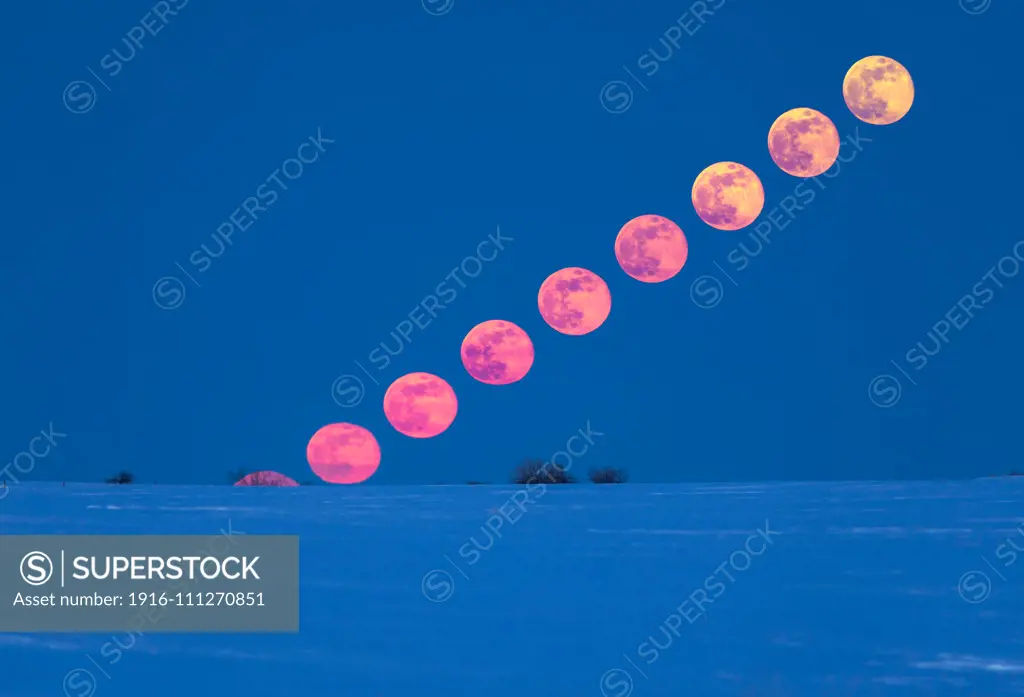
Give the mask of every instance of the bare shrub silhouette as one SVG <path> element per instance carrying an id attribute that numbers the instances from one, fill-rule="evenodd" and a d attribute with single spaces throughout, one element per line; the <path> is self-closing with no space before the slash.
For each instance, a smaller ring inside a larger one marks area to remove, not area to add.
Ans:
<path id="1" fill-rule="evenodd" d="M 512 482 L 516 484 L 569 484 L 577 482 L 575 477 L 569 473 L 567 469 L 560 465 L 551 463 L 546 463 L 538 459 L 528 459 L 518 466 L 513 475 Z"/>
<path id="2" fill-rule="evenodd" d="M 628 481 L 628 474 L 624 469 L 610 468 L 601 468 L 599 469 L 594 469 L 589 472 L 589 478 L 592 483 L 599 484 L 620 484 Z"/>

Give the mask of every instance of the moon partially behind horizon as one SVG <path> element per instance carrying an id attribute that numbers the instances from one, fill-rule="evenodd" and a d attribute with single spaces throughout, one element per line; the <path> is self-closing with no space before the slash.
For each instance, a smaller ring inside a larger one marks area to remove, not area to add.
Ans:
<path id="1" fill-rule="evenodd" d="M 307 446 L 307 460 L 314 473 L 325 482 L 341 484 L 352 484 L 364 482 L 375 473 L 381 463 L 381 452 L 378 442 L 370 431 L 360 426 L 349 423 L 335 423 L 324 426 L 313 435 Z"/>
<path id="2" fill-rule="evenodd" d="M 300 485 L 294 480 L 287 476 L 275 471 L 264 470 L 251 473 L 243 477 L 236 482 L 233 486 L 261 486 L 284 487 L 296 487 Z"/>
<path id="3" fill-rule="evenodd" d="M 619 264 L 626 273 L 633 278 L 646 283 L 656 283 L 666 281 L 679 273 L 685 264 L 688 254 L 688 246 L 686 238 L 680 227 L 670 219 L 656 215 L 641 215 L 627 222 L 620 230 L 615 241 L 615 254 Z"/>
<path id="4" fill-rule="evenodd" d="M 817 176 L 825 172 L 836 162 L 840 149 L 840 140 L 838 132 L 832 121 L 821 112 L 808 108 L 797 108 L 788 111 L 779 116 L 771 126 L 768 136 L 768 148 L 773 161 L 785 172 L 794 176 L 806 178 Z"/>
<path id="5" fill-rule="evenodd" d="M 461 354 L 463 365 L 473 378 L 486 384 L 497 385 L 507 385 L 518 381 L 525 377 L 533 365 L 535 354 L 532 342 L 525 331 L 512 322 L 501 320 L 488 320 L 477 325 L 468 332 L 461 346 Z"/>
<path id="6" fill-rule="evenodd" d="M 384 410 L 386 418 L 396 430 L 404 435 L 415 438 L 430 438 L 443 433 L 454 421 L 458 409 L 456 396 L 451 386 L 440 377 L 428 373 L 418 372 L 405 375 L 395 380 L 388 388 L 384 397 Z"/>
<path id="7" fill-rule="evenodd" d="M 869 56 L 857 61 L 847 72 L 843 84 L 843 95 L 848 108 L 859 119 L 872 125 L 887 125 L 897 122 L 909 112 L 915 98 L 915 88 L 909 72 L 903 65 L 893 59 L 883 56 Z"/>
<path id="8" fill-rule="evenodd" d="M 750 168 L 735 162 L 719 162 L 709 166 L 700 173 L 693 184 L 691 195 L 694 208 L 699 217 L 710 226 L 720 230 L 735 231 L 750 225 L 760 214 L 764 205 L 765 195 L 761 181 Z"/>
<path id="9" fill-rule="evenodd" d="M 555 272 L 548 277 L 542 284 L 538 294 L 538 304 L 541 315 L 547 324 L 560 333 L 577 336 L 588 334 L 602 325 L 610 314 L 611 304 L 611 295 L 607 285 L 601 277 L 589 270 L 578 267 L 568 267 Z"/>

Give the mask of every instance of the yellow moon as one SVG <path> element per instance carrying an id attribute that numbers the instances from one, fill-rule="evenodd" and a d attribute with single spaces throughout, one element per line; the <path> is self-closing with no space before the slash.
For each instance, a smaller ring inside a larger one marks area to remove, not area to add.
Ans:
<path id="1" fill-rule="evenodd" d="M 709 166 L 700 173 L 693 184 L 691 195 L 693 205 L 697 214 L 705 223 L 719 230 L 735 231 L 748 226 L 759 216 L 763 208 L 765 197 L 764 189 L 758 177 L 750 168 L 736 162 L 720 162 Z"/>
<path id="2" fill-rule="evenodd" d="M 845 76 L 843 84 L 844 99 L 851 112 L 860 120 L 875 125 L 887 125 L 897 122 L 909 112 L 915 96 L 914 85 L 909 72 L 902 64 L 890 58 L 882 56 L 868 56 L 854 63 Z"/>
<path id="3" fill-rule="evenodd" d="M 773 160 L 782 170 L 791 175 L 804 178 L 817 176 L 828 170 L 837 159 L 840 149 L 840 141 L 838 132 L 832 121 L 822 113 L 808 108 L 799 108 L 790 110 L 779 116 L 770 128 L 768 139 L 769 152 Z"/>

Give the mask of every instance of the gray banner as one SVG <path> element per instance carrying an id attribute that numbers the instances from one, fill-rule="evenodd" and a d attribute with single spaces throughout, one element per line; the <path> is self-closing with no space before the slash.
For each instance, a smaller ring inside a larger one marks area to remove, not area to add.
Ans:
<path id="1" fill-rule="evenodd" d="M 298 536 L 220 535 L 210 536 L 146 536 L 0 535 L 0 632 L 101 632 L 134 631 L 144 633 L 235 633 L 258 632 L 290 633 L 299 631 L 299 547 Z"/>

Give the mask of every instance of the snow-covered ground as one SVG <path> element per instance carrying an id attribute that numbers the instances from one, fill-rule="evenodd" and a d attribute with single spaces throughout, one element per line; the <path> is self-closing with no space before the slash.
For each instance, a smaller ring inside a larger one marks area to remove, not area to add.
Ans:
<path id="1" fill-rule="evenodd" d="M 1024 551 L 1024 478 L 961 483 L 563 486 L 518 493 L 514 487 L 316 487 L 284 489 L 215 487 L 131 487 L 31 484 L 13 486 L 0 502 L 0 534 L 158 534 L 285 533 L 301 538 L 301 632 L 293 635 L 0 635 L 0 694 L 4 697 L 207 697 L 407 697 L 411 695 L 512 697 L 741 696 L 831 697 L 927 695 L 988 697 L 1024 693 L 1024 564 L 1011 545 Z"/>

